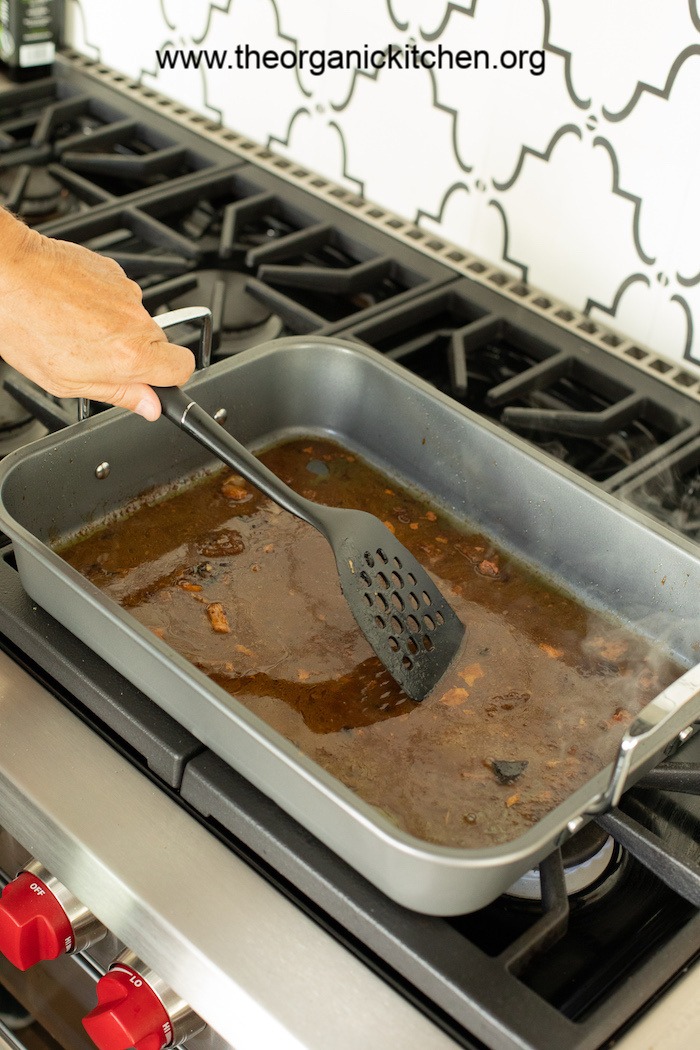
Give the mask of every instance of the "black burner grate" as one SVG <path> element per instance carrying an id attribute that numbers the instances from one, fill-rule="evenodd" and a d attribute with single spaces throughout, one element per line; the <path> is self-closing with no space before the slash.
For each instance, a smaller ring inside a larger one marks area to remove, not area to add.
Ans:
<path id="1" fill-rule="evenodd" d="M 83 211 L 85 207 L 122 197 L 190 175 L 211 164 L 206 156 L 157 130 L 150 124 L 127 116 L 115 107 L 89 95 L 67 92 L 65 86 L 53 79 L 5 93 L 0 100 L 0 202 L 35 227 Z"/>
<path id="2" fill-rule="evenodd" d="M 491 420 L 611 492 L 651 465 L 660 461 L 693 433 L 693 421 L 700 418 L 697 408 L 652 380 L 544 320 L 523 319 L 523 309 L 464 279 L 445 289 L 417 298 L 400 311 L 387 309 L 380 317 L 336 329 L 374 347 L 480 415 Z"/>

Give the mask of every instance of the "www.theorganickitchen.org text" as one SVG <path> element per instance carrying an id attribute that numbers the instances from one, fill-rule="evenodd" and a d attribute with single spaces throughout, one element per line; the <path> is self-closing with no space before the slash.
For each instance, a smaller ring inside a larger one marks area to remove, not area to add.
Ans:
<path id="1" fill-rule="evenodd" d="M 508 49 L 495 53 L 487 49 L 451 49 L 440 45 L 436 48 L 420 48 L 416 44 L 400 46 L 392 45 L 384 49 L 366 46 L 353 49 L 258 49 L 246 44 L 240 44 L 231 49 L 169 49 L 155 51 L 159 69 L 253 70 L 298 69 L 319 77 L 329 70 L 355 69 L 370 73 L 382 70 L 496 70 L 522 70 L 536 77 L 545 71 L 545 51 L 541 49 Z"/>

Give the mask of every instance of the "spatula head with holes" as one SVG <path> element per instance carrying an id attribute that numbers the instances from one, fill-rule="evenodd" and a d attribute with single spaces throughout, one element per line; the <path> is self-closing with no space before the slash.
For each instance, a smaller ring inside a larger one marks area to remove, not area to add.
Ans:
<path id="1" fill-rule="evenodd" d="M 448 668 L 459 648 L 465 628 L 427 573 L 413 556 L 375 516 L 362 511 L 327 507 L 309 500 L 296 493 L 223 428 L 181 389 L 154 387 L 168 419 L 245 477 L 286 510 L 305 520 L 324 535 L 333 548 L 343 593 L 359 626 L 379 659 L 411 698 L 421 701 L 433 689 Z"/>
<path id="2" fill-rule="evenodd" d="M 342 591 L 360 628 L 377 655 L 410 698 L 423 700 L 440 681 L 461 646 L 466 629 L 427 572 L 416 559 L 377 518 L 366 512 L 333 510 L 333 544 Z M 346 536 L 338 543 L 340 515 L 345 517 Z"/>

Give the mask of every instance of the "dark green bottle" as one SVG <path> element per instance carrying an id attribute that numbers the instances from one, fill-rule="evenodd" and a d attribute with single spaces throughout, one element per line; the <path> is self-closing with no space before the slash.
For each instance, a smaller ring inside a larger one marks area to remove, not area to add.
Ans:
<path id="1" fill-rule="evenodd" d="M 59 0 L 0 0 L 0 62 L 3 72 L 15 80 L 24 81 L 48 75 L 54 60 L 59 34 Z"/>

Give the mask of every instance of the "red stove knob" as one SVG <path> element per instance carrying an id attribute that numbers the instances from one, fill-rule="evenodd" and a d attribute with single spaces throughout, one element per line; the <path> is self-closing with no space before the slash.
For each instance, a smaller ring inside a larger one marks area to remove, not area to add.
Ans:
<path id="1" fill-rule="evenodd" d="M 159 998 L 146 982 L 131 968 L 117 965 L 97 982 L 98 1006 L 82 1021 L 87 1033 L 100 1050 L 127 1050 L 132 1047 L 136 1050 L 160 1050 L 171 1043 L 172 1029 L 169 1017 Z"/>
<path id="2" fill-rule="evenodd" d="M 178 1045 L 205 1027 L 204 1021 L 144 963 L 128 949 L 112 963 L 109 970 L 97 983 L 98 1005 L 82 1021 L 89 1036 L 100 1050 L 155 1050 Z"/>
<path id="3" fill-rule="evenodd" d="M 73 949 L 74 942 L 71 924 L 64 910 L 42 880 L 28 872 L 23 872 L 6 886 L 0 899 L 0 950 L 19 970 L 26 970 L 40 961 L 54 959 L 60 955 Z"/>
<path id="4" fill-rule="evenodd" d="M 37 861 L 31 861 L 19 875 L 5 887 L 0 898 L 0 951 L 19 969 L 26 970 L 37 963 L 81 950 L 100 939 L 107 931 L 82 904 Z"/>

